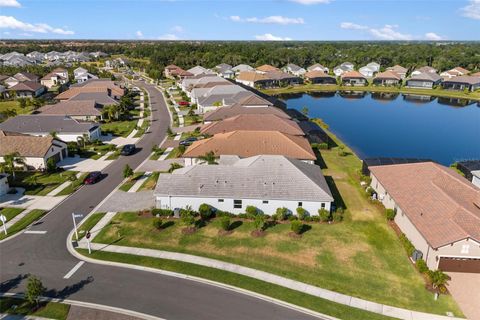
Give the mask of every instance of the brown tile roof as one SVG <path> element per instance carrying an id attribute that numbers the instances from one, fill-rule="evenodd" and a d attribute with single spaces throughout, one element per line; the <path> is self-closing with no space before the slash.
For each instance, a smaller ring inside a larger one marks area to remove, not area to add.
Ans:
<path id="1" fill-rule="evenodd" d="M 292 120 L 279 117 L 272 114 L 243 114 L 220 121 L 204 125 L 201 130 L 202 133 L 212 135 L 220 133 L 225 133 L 235 131 L 278 131 L 290 135 L 303 136 L 304 133 L 296 122 Z"/>
<path id="2" fill-rule="evenodd" d="M 257 71 L 265 72 L 278 71 L 279 71 L 279 69 L 273 66 L 267 64 L 263 64 L 265 65 L 262 65 L 256 68 Z"/>
<path id="3" fill-rule="evenodd" d="M 34 92 L 38 90 L 44 86 L 39 83 L 34 81 L 23 81 L 25 82 L 20 82 L 9 89 L 9 90 L 14 91 L 30 91 Z"/>
<path id="4" fill-rule="evenodd" d="M 456 67 L 451 70 L 453 70 L 457 72 L 458 73 L 462 73 L 464 75 L 468 74 L 469 72 L 470 74 L 470 71 L 464 68 L 460 67 Z"/>
<path id="5" fill-rule="evenodd" d="M 322 71 L 308 71 L 310 72 L 306 72 L 304 76 L 308 79 L 319 78 L 333 78 L 333 77 L 327 74 Z"/>
<path id="6" fill-rule="evenodd" d="M 315 155 L 308 141 L 305 137 L 289 135 L 276 131 L 234 131 L 227 133 L 220 133 L 210 138 L 194 142 L 186 151 L 183 156 L 187 158 L 196 158 L 212 151 L 218 156 L 223 155 L 236 155 L 240 157 L 249 157 L 257 155 L 283 155 L 287 157 L 305 160 L 316 160 Z"/>
<path id="7" fill-rule="evenodd" d="M 2 156 L 16 152 L 17 152 L 23 157 L 44 157 L 54 141 L 57 140 L 49 136 L 35 136 L 3 131 L 0 130 L 0 156 Z"/>
<path id="8" fill-rule="evenodd" d="M 102 79 L 93 79 L 88 81 L 81 83 L 83 84 L 79 87 L 88 88 L 106 88 L 110 89 L 112 93 L 116 96 L 123 96 L 124 94 L 124 89 L 121 88 L 114 83 L 114 81 Z"/>
<path id="9" fill-rule="evenodd" d="M 387 70 L 387 71 L 379 73 L 378 73 L 374 79 L 390 79 L 401 80 L 401 76 L 397 73 L 393 71 L 389 70 Z"/>
<path id="10" fill-rule="evenodd" d="M 387 68 L 387 70 L 393 71 L 399 73 L 405 73 L 409 70 L 408 69 L 400 65 L 395 65 L 395 66 Z"/>
<path id="11" fill-rule="evenodd" d="M 362 78 L 366 79 L 364 75 L 357 71 L 350 71 L 343 73 L 341 76 L 342 79 L 347 78 Z"/>
<path id="12" fill-rule="evenodd" d="M 238 74 L 237 79 L 240 80 L 252 82 L 260 81 L 264 80 L 268 80 L 268 78 L 263 74 L 253 71 L 243 71 Z"/>
<path id="13" fill-rule="evenodd" d="M 409 219 L 426 240 L 434 249 L 466 238 L 470 238 L 480 241 L 480 189 L 475 186 L 452 170 L 432 162 L 378 166 L 369 167 L 370 170 Z"/>
<path id="14" fill-rule="evenodd" d="M 101 116 L 101 111 L 98 107 L 97 109 L 95 100 L 69 100 L 50 105 L 46 105 L 37 110 L 43 114 L 52 115 L 84 116 Z"/>
<path id="15" fill-rule="evenodd" d="M 471 76 L 480 77 L 480 72 L 476 72 L 476 73 L 471 74 Z"/>
<path id="16" fill-rule="evenodd" d="M 251 95 L 250 95 L 244 98 L 239 101 L 239 104 L 243 106 L 273 106 L 273 104 L 269 101 L 255 94 Z"/>
<path id="17" fill-rule="evenodd" d="M 204 121 L 217 121 L 232 117 L 237 115 L 244 114 L 274 114 L 282 118 L 291 119 L 285 112 L 278 108 L 273 106 L 267 107 L 245 107 L 240 104 L 236 104 L 231 106 L 217 108 L 216 110 L 209 112 L 204 115 Z"/>
<path id="18" fill-rule="evenodd" d="M 73 87 L 56 96 L 55 99 L 60 100 L 67 100 L 81 93 L 90 92 L 88 93 L 95 92 L 102 92 L 108 94 L 108 88 L 102 87 Z"/>

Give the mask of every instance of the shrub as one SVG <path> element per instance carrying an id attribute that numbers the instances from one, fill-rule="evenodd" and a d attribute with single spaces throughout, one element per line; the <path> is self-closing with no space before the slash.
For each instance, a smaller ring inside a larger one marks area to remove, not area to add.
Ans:
<path id="1" fill-rule="evenodd" d="M 416 261 L 416 266 L 419 272 L 421 273 L 425 273 L 429 270 L 427 266 L 425 261 L 422 259 L 420 259 Z"/>
<path id="2" fill-rule="evenodd" d="M 232 213 L 225 211 L 217 210 L 215 214 L 218 217 L 233 217 L 236 216 Z"/>
<path id="3" fill-rule="evenodd" d="M 248 207 L 247 205 L 245 212 L 246 210 L 246 214 L 252 217 L 256 216 L 258 214 L 258 210 L 255 206 L 249 205 Z"/>
<path id="4" fill-rule="evenodd" d="M 319 222 L 321 221 L 320 216 L 317 215 L 309 217 L 310 219 L 310 221 L 315 222 Z"/>
<path id="5" fill-rule="evenodd" d="M 343 145 L 339 145 L 338 148 L 338 155 L 342 157 L 346 156 L 348 154 L 345 150 L 345 146 Z"/>
<path id="6" fill-rule="evenodd" d="M 324 209 L 319 209 L 318 212 L 320 219 L 320 221 L 325 222 L 329 221 L 331 217 L 331 216 L 330 212 Z"/>
<path id="7" fill-rule="evenodd" d="M 446 285 L 449 279 L 449 276 L 444 273 L 440 270 L 437 270 L 433 271 L 429 270 L 428 273 L 427 273 L 431 281 L 433 288 L 436 289 Z"/>
<path id="8" fill-rule="evenodd" d="M 401 234 L 400 236 L 400 240 L 405 249 L 406 250 L 409 257 L 412 256 L 413 252 L 415 249 L 415 248 L 408 238 L 407 238 L 405 234 Z"/>
<path id="9" fill-rule="evenodd" d="M 247 214 L 243 213 L 239 213 L 241 214 L 238 214 L 238 217 L 242 219 L 246 219 L 250 218 Z"/>
<path id="10" fill-rule="evenodd" d="M 343 213 L 343 208 L 341 208 L 337 209 L 337 210 L 332 213 L 332 220 L 335 222 L 339 222 L 343 221 Z M 342 210 L 340 210 L 338 209 L 342 209 Z"/>
<path id="11" fill-rule="evenodd" d="M 292 215 L 288 215 L 288 220 L 291 221 L 298 220 L 298 218 L 296 216 Z"/>
<path id="12" fill-rule="evenodd" d="M 286 220 L 289 214 L 289 212 L 287 208 L 283 207 L 281 208 L 277 208 L 275 213 L 277 220 Z"/>
<path id="13" fill-rule="evenodd" d="M 227 231 L 230 229 L 230 223 L 231 225 L 230 217 L 226 216 L 222 216 L 220 220 L 220 225 L 222 230 Z"/>
<path id="14" fill-rule="evenodd" d="M 55 159 L 52 157 L 51 157 L 47 160 L 46 164 L 46 168 L 47 172 L 52 173 L 56 171 L 57 167 Z"/>
<path id="15" fill-rule="evenodd" d="M 298 219 L 304 221 L 307 216 L 307 212 L 304 208 L 300 207 L 299 206 L 296 210 Z"/>
<path id="16" fill-rule="evenodd" d="M 265 226 L 265 220 L 263 216 L 261 215 L 257 215 L 254 221 L 254 226 L 257 231 L 263 231 Z"/>
<path id="17" fill-rule="evenodd" d="M 156 208 L 151 210 L 152 215 L 155 216 L 159 215 L 160 216 L 172 216 L 174 215 L 173 210 L 167 209 L 160 209 Z"/>
<path id="18" fill-rule="evenodd" d="M 123 170 L 123 177 L 126 178 L 133 176 L 133 171 L 131 167 L 127 164 L 126 164 Z"/>
<path id="19" fill-rule="evenodd" d="M 301 221 L 295 220 L 293 222 L 292 220 L 290 227 L 291 227 L 291 231 L 295 233 L 296 234 L 301 234 L 303 227 L 303 223 Z"/>
<path id="20" fill-rule="evenodd" d="M 160 218 L 156 218 L 152 221 L 154 222 L 152 223 L 155 229 L 156 228 L 158 230 L 160 230 L 161 229 L 163 224 L 161 219 Z"/>
<path id="21" fill-rule="evenodd" d="M 213 211 L 211 206 L 207 204 L 204 203 L 200 205 L 198 210 L 201 218 L 203 220 L 207 220 L 211 218 L 213 214 Z"/>
<path id="22" fill-rule="evenodd" d="M 318 149 L 323 150 L 329 149 L 328 148 L 328 144 L 326 143 L 319 143 L 318 145 Z"/>
<path id="23" fill-rule="evenodd" d="M 393 209 L 387 209 L 386 208 L 385 213 L 387 220 L 391 221 L 394 220 L 396 213 Z"/>
<path id="24" fill-rule="evenodd" d="M 184 224 L 188 226 L 191 226 L 195 224 L 195 212 L 190 209 L 192 208 L 188 207 L 186 209 L 182 209 L 180 213 L 181 219 Z"/>

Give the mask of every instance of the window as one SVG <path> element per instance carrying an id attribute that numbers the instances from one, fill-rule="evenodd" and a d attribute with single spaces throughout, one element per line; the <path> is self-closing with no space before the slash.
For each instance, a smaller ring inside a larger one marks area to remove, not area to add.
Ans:
<path id="1" fill-rule="evenodd" d="M 468 254 L 469 252 L 469 245 L 467 244 L 463 245 L 462 246 L 461 253 L 464 254 Z"/>
<path id="2" fill-rule="evenodd" d="M 219 204 L 220 203 L 223 203 L 224 201 L 224 199 L 218 199 Z"/>
<path id="3" fill-rule="evenodd" d="M 263 200 L 262 202 L 263 204 L 267 204 L 270 202 L 267 200 Z"/>
<path id="4" fill-rule="evenodd" d="M 234 208 L 239 209 L 243 208 L 242 207 L 242 200 L 234 200 Z"/>
<path id="5" fill-rule="evenodd" d="M 298 202 L 298 207 L 302 207 L 303 203 L 302 202 Z"/>
<path id="6" fill-rule="evenodd" d="M 321 203 L 321 208 L 324 209 L 326 205 L 324 204 L 326 203 Z"/>

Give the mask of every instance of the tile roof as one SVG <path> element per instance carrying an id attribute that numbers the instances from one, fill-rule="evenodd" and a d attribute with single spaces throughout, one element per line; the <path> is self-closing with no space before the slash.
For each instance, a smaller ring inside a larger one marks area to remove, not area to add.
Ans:
<path id="1" fill-rule="evenodd" d="M 360 73 L 361 72 L 355 71 L 348 71 L 344 73 L 341 76 L 342 79 L 347 78 L 364 78 L 365 80 L 365 76 Z"/>
<path id="2" fill-rule="evenodd" d="M 108 95 L 108 88 L 102 87 L 71 87 L 71 88 L 59 94 L 55 97 L 55 99 L 60 100 L 67 100 L 81 93 L 103 93 Z"/>
<path id="3" fill-rule="evenodd" d="M 262 65 L 256 68 L 257 71 L 265 72 L 278 71 L 279 71 L 279 69 L 273 66 L 267 64 L 263 64 L 265 65 Z"/>
<path id="4" fill-rule="evenodd" d="M 272 114 L 242 114 L 244 115 L 239 115 L 220 121 L 207 124 L 202 127 L 201 133 L 213 135 L 220 133 L 225 133 L 239 130 L 248 131 L 279 131 L 279 132 L 291 135 L 303 136 L 304 133 L 297 123 L 293 120 L 282 118 Z"/>
<path id="5" fill-rule="evenodd" d="M 388 67 L 387 70 L 393 71 L 399 73 L 405 73 L 409 70 L 407 68 L 403 68 L 405 67 L 398 65 L 396 65 L 392 67 Z"/>
<path id="6" fill-rule="evenodd" d="M 269 101 L 255 94 L 253 94 L 246 96 L 246 97 L 239 100 L 239 104 L 240 104 L 243 106 L 273 106 L 273 104 Z"/>
<path id="7" fill-rule="evenodd" d="M 308 67 L 307 70 L 310 71 L 315 71 L 314 69 L 318 68 L 323 69 L 327 69 L 324 66 L 318 63 L 314 64 Z"/>
<path id="8" fill-rule="evenodd" d="M 105 92 L 80 92 L 75 95 L 68 100 L 66 101 L 74 101 L 89 100 L 93 100 L 98 104 L 103 106 L 110 105 L 117 105 L 120 103 L 119 102 L 111 97 Z"/>
<path id="9" fill-rule="evenodd" d="M 393 71 L 389 70 L 382 72 L 377 74 L 374 79 L 390 79 L 401 80 L 401 76 L 397 73 Z"/>
<path id="10" fill-rule="evenodd" d="M 434 249 L 466 238 L 471 238 L 480 242 L 480 189 L 459 175 L 451 169 L 432 162 L 378 166 L 370 166 L 369 169 L 375 176 L 400 208 L 426 240 Z"/>
<path id="11" fill-rule="evenodd" d="M 69 100 L 50 105 L 46 105 L 38 109 L 39 112 L 46 115 L 56 115 L 79 116 L 101 116 L 101 109 L 97 108 L 95 100 L 81 100 L 77 101 L 73 100 Z"/>
<path id="12" fill-rule="evenodd" d="M 278 155 L 282 155 L 293 158 L 305 160 L 316 160 L 315 154 L 311 148 L 309 142 L 304 137 L 289 135 L 276 131 L 234 131 L 226 133 L 220 133 L 210 138 L 194 142 L 186 151 L 182 156 L 186 158 L 196 158 L 212 151 L 217 155 L 237 155 L 241 157 L 249 157 L 263 154 Z"/>
<path id="13" fill-rule="evenodd" d="M 480 77 L 463 75 L 464 76 L 459 76 L 449 79 L 444 80 L 444 83 L 459 83 L 471 85 L 480 84 Z"/>
<path id="14" fill-rule="evenodd" d="M 322 71 L 318 71 L 316 70 L 314 71 L 308 71 L 304 76 L 309 79 L 318 78 L 333 78 L 333 79 L 335 78 L 331 76 Z"/>
<path id="15" fill-rule="evenodd" d="M 9 90 L 16 91 L 29 91 L 34 92 L 44 87 L 40 83 L 33 81 L 23 81 L 25 82 L 20 82 L 10 88 Z"/>
<path id="16" fill-rule="evenodd" d="M 71 118 L 60 115 L 43 115 L 39 114 L 37 115 L 21 115 L 8 119 L 2 123 L 0 123 L 0 130 L 12 132 L 39 134 L 49 134 L 50 132 L 65 133 L 84 133 L 99 126 L 97 124 L 89 123 L 81 123 Z"/>
<path id="17" fill-rule="evenodd" d="M 315 165 L 305 163 L 301 161 L 280 156 L 261 155 L 244 159 L 232 158 L 225 162 L 222 156 L 218 165 L 195 165 L 176 170 L 171 174 L 161 174 L 154 195 L 159 196 L 179 196 L 252 199 L 332 202 L 333 198 L 323 175 L 319 167 Z M 299 186 L 292 189 L 292 185 Z"/>
<path id="18" fill-rule="evenodd" d="M 273 106 L 265 107 L 247 107 L 240 104 L 233 104 L 235 105 L 222 107 L 210 112 L 204 114 L 204 121 L 217 121 L 232 117 L 237 115 L 244 114 L 274 114 L 280 117 L 290 119 L 290 118 L 285 112 L 278 108 Z"/>
<path id="19" fill-rule="evenodd" d="M 239 80 L 252 82 L 268 80 L 268 77 L 263 74 L 253 71 L 243 71 L 238 74 L 237 79 Z"/>
<path id="20" fill-rule="evenodd" d="M 54 142 L 58 140 L 50 136 L 35 136 L 5 131 L 0 131 L 0 156 L 11 154 L 17 152 L 23 157 L 44 157 Z"/>
<path id="21" fill-rule="evenodd" d="M 442 79 L 437 73 L 431 72 L 425 72 L 418 74 L 414 75 L 409 79 L 407 80 L 425 80 L 435 82 L 439 81 Z"/>

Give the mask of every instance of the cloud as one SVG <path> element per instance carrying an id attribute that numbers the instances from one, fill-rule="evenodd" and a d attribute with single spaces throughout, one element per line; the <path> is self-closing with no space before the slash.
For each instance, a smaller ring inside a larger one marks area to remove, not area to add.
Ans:
<path id="1" fill-rule="evenodd" d="M 331 2 L 331 0 L 291 0 L 289 1 L 299 3 L 305 5 L 322 4 L 327 4 Z"/>
<path id="2" fill-rule="evenodd" d="M 480 20 L 480 0 L 469 0 L 469 4 L 466 6 L 460 9 L 462 13 L 463 16 L 469 18 L 473 19 Z"/>
<path id="3" fill-rule="evenodd" d="M 255 17 L 245 18 L 243 19 L 239 16 L 229 16 L 230 20 L 236 22 L 246 22 L 253 23 L 272 24 L 287 25 L 296 24 L 305 24 L 304 19 L 302 18 L 292 18 L 280 16 L 270 16 L 261 18 Z"/>
<path id="4" fill-rule="evenodd" d="M 437 34 L 432 32 L 429 32 L 424 35 L 426 37 L 424 38 L 428 40 L 435 41 L 444 40 L 444 38 L 442 36 L 438 35 Z"/>
<path id="5" fill-rule="evenodd" d="M 184 32 L 184 28 L 181 26 L 177 25 L 173 27 L 172 26 L 171 31 L 174 33 L 182 33 Z"/>
<path id="6" fill-rule="evenodd" d="M 283 37 L 275 36 L 269 33 L 266 33 L 262 35 L 256 35 L 255 38 L 256 40 L 267 41 L 291 41 L 292 39 L 288 37 Z"/>
<path id="7" fill-rule="evenodd" d="M 30 37 L 34 36 L 33 35 L 33 34 L 25 32 L 23 33 L 18 34 L 21 36 Z"/>
<path id="8" fill-rule="evenodd" d="M 340 25 L 340 26 L 342 29 L 346 29 L 361 30 L 368 29 L 368 27 L 366 26 L 361 25 L 349 22 L 342 22 Z"/>
<path id="9" fill-rule="evenodd" d="M 44 23 L 40 23 L 34 24 L 23 22 L 17 19 L 12 16 L 0 16 L 0 29 L 12 29 L 19 30 L 27 32 L 42 33 L 51 33 L 65 35 L 71 35 L 75 33 L 72 31 L 59 28 L 54 28 L 49 25 Z"/>
<path id="10" fill-rule="evenodd" d="M 139 30 L 135 32 L 135 35 L 139 38 L 143 38 L 144 36 L 142 32 L 142 31 Z"/>
<path id="11" fill-rule="evenodd" d="M 18 8 L 22 6 L 21 5 L 17 0 L 0 0 L 0 7 L 14 7 Z"/>
<path id="12" fill-rule="evenodd" d="M 165 34 L 158 37 L 158 40 L 169 40 L 173 41 L 176 40 L 180 40 L 180 39 L 177 35 L 173 34 Z"/>

